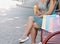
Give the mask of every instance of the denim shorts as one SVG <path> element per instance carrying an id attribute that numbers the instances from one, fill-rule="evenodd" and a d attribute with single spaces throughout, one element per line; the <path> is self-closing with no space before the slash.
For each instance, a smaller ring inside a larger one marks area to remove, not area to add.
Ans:
<path id="1" fill-rule="evenodd" d="M 42 17 L 34 16 L 33 15 L 34 20 L 39 27 L 40 29 L 42 25 L 42 23 L 43 18 Z"/>

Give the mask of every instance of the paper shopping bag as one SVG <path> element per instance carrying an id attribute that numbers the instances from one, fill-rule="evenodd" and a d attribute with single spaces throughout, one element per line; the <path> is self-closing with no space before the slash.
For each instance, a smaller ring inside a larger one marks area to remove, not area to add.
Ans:
<path id="1" fill-rule="evenodd" d="M 42 28 L 43 29 L 50 32 L 55 32 L 53 31 L 57 28 L 58 30 L 60 26 L 56 24 L 60 24 L 60 17 L 57 15 L 50 15 L 46 16 L 46 15 L 43 17 Z"/>

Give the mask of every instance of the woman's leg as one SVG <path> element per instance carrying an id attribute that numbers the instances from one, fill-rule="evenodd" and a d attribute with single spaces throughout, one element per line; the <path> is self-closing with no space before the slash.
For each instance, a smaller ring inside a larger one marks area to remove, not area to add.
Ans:
<path id="1" fill-rule="evenodd" d="M 28 37 L 30 33 L 31 35 L 32 40 L 30 41 L 32 41 L 31 44 L 35 44 L 36 34 L 37 36 L 37 30 L 35 30 L 39 27 L 38 26 L 34 21 L 34 18 L 33 17 L 29 17 L 26 25 L 24 35 L 23 33 L 22 39 L 24 39 L 27 35 Z M 33 35 L 34 35 L 34 36 L 33 37 Z"/>
<path id="2" fill-rule="evenodd" d="M 39 28 L 37 24 L 35 22 L 33 26 L 33 27 L 30 34 L 31 34 L 31 44 L 35 44 L 36 42 L 37 31 L 39 31 L 37 29 Z"/>
<path id="3" fill-rule="evenodd" d="M 29 36 L 29 34 L 31 30 L 30 30 L 32 27 L 34 23 L 34 19 L 31 15 L 28 19 L 28 20 L 26 24 L 25 30 L 23 35 L 22 38 L 23 39 L 27 36 Z"/>

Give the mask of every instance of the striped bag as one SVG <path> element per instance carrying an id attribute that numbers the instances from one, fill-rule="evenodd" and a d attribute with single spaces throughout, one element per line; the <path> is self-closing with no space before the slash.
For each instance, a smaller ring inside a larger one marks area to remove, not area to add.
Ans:
<path id="1" fill-rule="evenodd" d="M 59 31 L 60 27 L 60 16 L 58 15 L 50 15 L 46 16 L 47 15 L 43 16 L 42 29 L 43 29 L 49 32 L 54 32 Z"/>

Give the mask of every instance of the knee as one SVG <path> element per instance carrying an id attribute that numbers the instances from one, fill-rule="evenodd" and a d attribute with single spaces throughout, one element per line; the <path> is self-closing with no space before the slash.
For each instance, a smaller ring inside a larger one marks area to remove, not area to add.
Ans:
<path id="1" fill-rule="evenodd" d="M 33 25 L 33 28 L 38 28 L 37 24 L 35 22 Z"/>
<path id="2" fill-rule="evenodd" d="M 30 16 L 27 18 L 32 20 L 33 18 L 34 17 Z"/>

